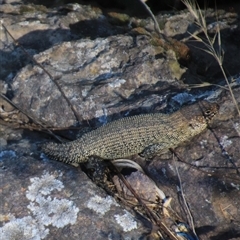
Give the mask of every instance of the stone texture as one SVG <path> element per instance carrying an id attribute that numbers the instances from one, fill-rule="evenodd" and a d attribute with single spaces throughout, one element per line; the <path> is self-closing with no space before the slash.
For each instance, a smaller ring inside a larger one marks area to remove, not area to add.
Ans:
<path id="1" fill-rule="evenodd" d="M 58 81 L 66 95 L 81 117 L 81 121 L 99 118 L 106 118 L 115 114 L 122 112 L 126 101 L 130 102 L 138 96 L 143 93 L 143 89 L 149 92 L 146 96 L 156 95 L 158 89 L 162 91 L 170 89 L 171 85 L 179 86 L 180 84 L 174 80 L 175 76 L 169 69 L 169 62 L 171 57 L 156 59 L 155 56 L 162 53 L 162 49 L 159 49 L 152 46 L 149 38 L 144 36 L 113 36 L 104 39 L 100 38 L 93 40 L 81 40 L 74 42 L 65 42 L 35 56 L 36 60 L 43 65 L 46 70 Z M 76 120 L 68 105 L 61 95 L 52 80 L 37 66 L 28 66 L 19 72 L 12 82 L 12 89 L 15 94 L 13 101 L 32 116 L 50 126 L 59 127 L 67 127 L 76 124 Z M 128 112 L 140 106 L 134 105 L 128 108 Z"/>
<path id="2" fill-rule="evenodd" d="M 80 236 L 83 239 L 106 239 L 106 237 L 113 239 L 119 239 L 129 237 L 138 238 L 142 235 L 142 231 L 148 231 L 146 227 L 134 216 L 134 212 L 131 213 L 123 209 L 116 201 L 94 185 L 79 168 L 66 165 L 59 165 L 59 167 L 43 158 L 39 158 L 36 147 L 32 140 L 23 140 L 16 144 L 8 145 L 7 150 L 2 151 L 0 155 L 1 161 L 0 180 L 1 194 L 1 213 L 0 217 L 1 221 L 0 234 L 0 239 L 67 239 L 65 238 L 74 239 Z M 130 222 L 128 226 L 123 222 L 117 223 L 116 218 L 127 215 L 126 220 Z"/>
<path id="3" fill-rule="evenodd" d="M 177 164 L 184 192 L 194 218 L 194 222 L 198 236 L 202 239 L 240 239 L 239 218 L 239 184 L 240 180 L 234 165 L 239 166 L 240 152 L 239 129 L 240 121 L 228 91 L 222 88 L 212 87 L 191 89 L 191 83 L 201 85 L 203 81 L 226 87 L 215 61 L 203 51 L 192 46 L 203 47 L 197 44 L 189 43 L 192 58 L 188 59 L 189 49 L 178 41 L 169 38 L 167 43 L 155 36 L 153 32 L 154 27 L 151 19 L 143 19 L 89 5 L 70 4 L 55 8 L 33 5 L 25 5 L 21 2 L 13 4 L 9 1 L 4 1 L 0 8 L 1 16 L 5 25 L 29 53 L 45 66 L 60 84 L 79 114 L 80 122 L 86 127 L 85 119 L 89 121 L 91 127 L 97 127 L 107 122 L 124 116 L 147 112 L 170 112 L 175 111 L 182 106 L 204 98 L 217 102 L 220 106 L 220 113 L 211 127 L 213 131 L 208 130 L 184 145 L 177 148 L 177 152 L 186 163 L 174 162 L 171 155 L 157 156 L 150 164 L 135 156 L 134 160 L 140 162 L 148 171 L 149 177 L 155 180 L 165 194 L 173 198 L 172 207 L 186 223 L 186 214 L 181 211 L 179 199 L 179 181 L 176 171 Z M 43 158 L 37 148 L 38 144 L 50 140 L 48 135 L 31 130 L 42 130 L 39 126 L 1 97 L 0 116 L 0 196 L 1 200 L 0 235 L 3 239 L 29 239 L 35 234 L 33 239 L 75 239 L 81 236 L 85 239 L 145 239 L 147 233 L 151 232 L 151 224 L 131 211 L 132 216 L 127 212 L 122 201 L 120 206 L 104 192 L 93 184 L 80 169 Z M 36 121 L 45 123 L 49 126 L 67 127 L 78 123 L 73 113 L 52 82 L 39 67 L 33 65 L 19 47 L 15 47 L 5 29 L 0 28 L 0 65 L 1 93 L 5 95 Z M 240 100 L 239 75 L 239 20 L 236 12 L 227 12 L 219 10 L 219 19 L 222 30 L 222 41 L 225 53 L 225 67 L 234 78 L 232 86 L 239 105 Z M 160 25 L 166 35 L 179 39 L 187 36 L 186 30 L 194 31 L 193 19 L 185 11 L 177 13 L 169 12 L 156 15 Z M 216 28 L 216 20 L 213 10 L 208 9 L 206 13 L 210 33 L 214 35 Z M 72 137 L 79 131 L 68 131 L 67 135 Z M 201 172 L 200 170 L 209 171 L 212 175 Z"/>

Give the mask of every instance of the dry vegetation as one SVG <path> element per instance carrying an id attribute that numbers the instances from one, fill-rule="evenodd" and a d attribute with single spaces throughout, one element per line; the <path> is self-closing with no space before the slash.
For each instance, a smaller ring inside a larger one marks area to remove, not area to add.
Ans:
<path id="1" fill-rule="evenodd" d="M 197 41 L 203 43 L 206 48 L 202 50 L 204 51 L 214 57 L 214 58 L 217 62 L 220 68 L 225 80 L 233 101 L 235 105 L 238 112 L 239 117 L 240 115 L 240 110 L 238 106 L 238 104 L 234 95 L 228 78 L 223 66 L 224 58 L 224 52 L 222 46 L 221 38 L 221 34 L 219 26 L 218 25 L 217 30 L 213 38 L 210 37 L 208 33 L 208 29 L 205 16 L 204 15 L 204 11 L 201 10 L 196 0 L 182 0 L 182 1 L 195 19 L 195 22 L 197 26 L 198 26 L 200 31 L 204 33 L 205 39 L 201 38 L 194 34 L 191 34 L 191 37 Z"/>

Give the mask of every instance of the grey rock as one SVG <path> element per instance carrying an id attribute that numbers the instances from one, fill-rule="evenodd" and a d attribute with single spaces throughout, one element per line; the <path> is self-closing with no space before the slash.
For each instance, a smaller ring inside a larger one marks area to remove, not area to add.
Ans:
<path id="1" fill-rule="evenodd" d="M 181 84 L 176 80 L 173 72 L 169 71 L 170 62 L 174 59 L 173 53 L 167 55 L 163 58 L 156 59 L 155 55 L 163 53 L 158 49 L 151 45 L 151 39 L 145 36 L 113 36 L 104 39 L 100 38 L 93 40 L 89 40 L 85 39 L 71 42 L 65 42 L 35 56 L 36 60 L 43 65 L 46 70 L 52 75 L 61 86 L 67 97 L 81 117 L 81 121 L 107 117 L 122 112 L 127 101 L 130 102 L 144 92 L 149 92 L 144 96 L 150 98 L 157 94 L 158 90 L 169 92 L 171 87 L 180 87 Z M 28 65 L 20 71 L 14 79 L 11 86 L 14 94 L 13 102 L 35 118 L 40 120 L 50 126 L 61 127 L 65 127 L 77 124 L 76 119 L 54 83 L 38 66 L 33 66 Z M 128 112 L 141 106 L 142 105 L 129 105 Z M 155 102 L 155 104 L 161 104 L 161 98 L 159 98 L 160 102 Z"/>
<path id="2" fill-rule="evenodd" d="M 1 191 L 1 216 L 0 239 L 67 239 L 65 238 L 73 239 L 89 239 L 119 239 L 129 237 L 137 239 L 141 236 L 143 232 L 149 231 L 136 216 L 133 212 L 127 211 L 122 207 L 111 197 L 95 186 L 80 169 L 70 166 L 58 164 L 38 156 L 36 148 L 33 143 L 28 140 L 23 140 L 16 144 L 12 144 L 7 147 L 8 149 L 0 152 L 0 186 L 3 191 Z"/>

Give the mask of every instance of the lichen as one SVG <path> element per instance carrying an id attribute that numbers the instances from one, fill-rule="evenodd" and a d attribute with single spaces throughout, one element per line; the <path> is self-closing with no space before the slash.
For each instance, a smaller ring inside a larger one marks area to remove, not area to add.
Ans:
<path id="1" fill-rule="evenodd" d="M 134 217 L 127 211 L 125 210 L 124 209 L 125 213 L 124 215 L 118 215 L 118 214 L 114 216 L 118 224 L 122 227 L 125 232 L 127 232 L 137 228 L 137 223 L 134 219 Z"/>
<path id="2" fill-rule="evenodd" d="M 114 82 L 108 83 L 108 87 L 109 86 L 112 88 L 117 88 L 122 87 L 120 86 L 126 82 L 126 80 L 124 79 L 115 79 L 117 80 L 112 81 Z"/>
<path id="3" fill-rule="evenodd" d="M 29 200 L 33 201 L 35 200 L 37 196 L 46 195 L 51 194 L 49 193 L 55 189 L 59 191 L 63 188 L 63 186 L 62 182 L 54 178 L 56 177 L 52 175 L 48 174 L 50 173 L 45 173 L 41 178 L 38 177 L 32 178 L 29 180 L 33 183 L 28 187 L 27 193 L 26 195 Z"/>
<path id="4" fill-rule="evenodd" d="M 118 205 L 114 199 L 112 197 L 108 196 L 106 198 L 102 198 L 102 197 L 95 195 L 97 196 L 91 197 L 87 204 L 87 207 L 93 210 L 98 213 L 102 214 L 103 215 L 110 210 L 112 204 L 113 205 L 118 206 Z"/>
<path id="5" fill-rule="evenodd" d="M 78 208 L 74 206 L 73 202 L 69 201 L 70 200 L 62 199 L 60 200 L 55 198 L 53 199 L 49 196 L 46 198 L 40 196 L 36 199 L 36 203 L 31 202 L 28 206 L 28 207 L 39 221 L 42 221 L 45 226 L 51 225 L 60 228 L 64 227 L 66 225 L 75 223 L 77 218 L 77 214 L 79 210 Z"/>
<path id="6" fill-rule="evenodd" d="M 108 12 L 108 14 L 110 18 L 109 17 L 109 22 L 115 25 L 127 25 L 129 23 L 130 19 L 129 15 L 122 13 L 112 12 Z"/>
<path id="7" fill-rule="evenodd" d="M 64 187 L 63 183 L 59 180 L 54 178 L 56 177 L 48 173 L 44 173 L 41 177 L 35 177 L 30 179 L 31 185 L 27 188 L 26 196 L 30 201 L 27 207 L 30 211 L 32 215 L 16 219 L 12 219 L 1 228 L 0 229 L 0 239 L 16 240 L 17 239 L 26 240 L 24 239 L 33 240 L 38 240 L 43 239 L 49 234 L 49 230 L 47 226 L 51 225 L 58 228 L 61 228 L 69 224 L 75 224 L 79 210 L 72 201 L 65 199 L 61 199 L 53 198 L 49 196 L 53 190 L 61 191 Z"/>
<path id="8" fill-rule="evenodd" d="M 32 5 L 28 4 L 30 5 L 21 5 L 20 8 L 20 13 L 23 14 L 29 13 L 40 12 L 45 13 L 47 12 L 47 8 L 45 6 L 41 5 Z"/>
<path id="9" fill-rule="evenodd" d="M 45 238 L 49 232 L 49 230 L 44 228 L 40 225 L 38 229 L 36 226 L 37 224 L 36 220 L 31 217 L 32 216 L 28 216 L 20 219 L 15 219 L 7 223 L 1 228 L 0 229 L 0 239 L 16 240 L 19 239 L 24 240 L 22 239 L 35 240 L 39 240 Z"/>
<path id="10" fill-rule="evenodd" d="M 238 123 L 234 123 L 233 125 L 239 136 L 240 136 L 240 124 Z"/>
<path id="11" fill-rule="evenodd" d="M 224 149 L 225 148 L 226 148 L 232 144 L 232 140 L 228 140 L 230 139 L 225 135 L 222 137 L 221 136 L 220 143 Z"/>

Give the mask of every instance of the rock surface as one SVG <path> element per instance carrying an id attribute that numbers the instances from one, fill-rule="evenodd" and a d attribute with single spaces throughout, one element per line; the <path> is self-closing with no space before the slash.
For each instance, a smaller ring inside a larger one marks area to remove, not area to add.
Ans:
<path id="1" fill-rule="evenodd" d="M 131 114 L 132 111 L 139 107 L 149 109 L 149 102 L 160 105 L 163 100 L 155 95 L 164 95 L 159 91 L 166 91 L 165 97 L 171 88 L 180 86 L 171 70 L 169 66 L 172 59 L 168 55 L 164 58 L 156 59 L 155 55 L 163 54 L 163 50 L 155 48 L 151 45 L 151 39 L 144 36 L 130 37 L 132 36 L 113 36 L 105 39 L 99 38 L 92 40 L 81 40 L 74 42 L 65 42 L 35 56 L 36 60 L 43 65 L 46 70 L 52 75 L 61 86 L 67 97 L 74 106 L 82 121 L 96 119 L 104 119 L 125 111 L 125 114 Z M 77 123 L 76 120 L 67 103 L 62 97 L 56 86 L 50 78 L 37 66 L 32 67 L 28 66 L 19 72 L 12 82 L 12 89 L 15 94 L 13 101 L 19 106 L 27 111 L 33 117 L 40 120 L 49 126 L 60 127 L 68 127 Z M 144 92 L 148 92 L 141 100 L 148 99 L 148 103 L 141 102 L 135 105 L 134 101 L 141 96 Z"/>
<path id="2" fill-rule="evenodd" d="M 123 203 L 119 203 L 93 184 L 80 169 L 46 159 L 37 148 L 38 144 L 49 140 L 49 136 L 29 129 L 43 131 L 42 127 L 69 128 L 78 125 L 96 127 L 114 119 L 146 112 L 170 112 L 175 111 L 182 106 L 204 98 L 216 102 L 220 105 L 220 112 L 211 128 L 175 150 L 184 162 L 175 162 L 170 155 L 156 156 L 149 164 L 136 155 L 133 159 L 142 165 L 165 193 L 173 198 L 172 206 L 186 223 L 186 215 L 181 210 L 178 190 L 180 186 L 176 167 L 181 178 L 182 187 L 192 214 L 197 234 L 202 239 L 240 239 L 239 217 L 240 195 L 239 176 L 236 172 L 240 164 L 240 124 L 239 117 L 228 90 L 212 86 L 212 83 L 225 87 L 222 75 L 212 57 L 188 44 L 189 48 L 184 44 L 170 38 L 182 39 L 188 36 L 187 31 L 195 32 L 196 28 L 193 23 L 194 19 L 185 11 L 177 13 L 169 12 L 156 15 L 167 39 L 158 39 L 154 34 L 154 28 L 151 18 L 143 19 L 89 5 L 71 4 L 53 8 L 37 5 L 25 5 L 20 1 L 14 3 L 6 1 L 0 7 L 4 24 L 10 32 L 18 41 L 54 78 L 58 82 L 77 113 L 76 117 L 54 83 L 42 69 L 31 62 L 18 46 L 14 46 L 11 39 L 4 28 L 0 28 L 0 55 L 1 59 L 0 74 L 1 97 L 0 116 L 0 188 L 1 192 L 0 239 L 76 239 L 80 236 L 84 239 L 145 239 L 147 234 L 151 232 L 151 224 L 130 209 L 126 210 Z M 231 85 L 239 107 L 240 102 L 239 55 L 239 42 L 237 37 L 240 31 L 238 13 L 219 10 L 219 18 L 226 61 L 226 68 L 234 78 Z M 214 35 L 216 23 L 213 10 L 208 9 L 206 14 L 210 32 Z M 75 139 L 77 131 L 60 132 Z M 209 87 L 202 88 L 205 82 L 210 83 Z M 191 88 L 191 84 L 197 84 L 198 88 Z M 8 97 L 14 105 L 8 102 L 4 96 Z"/>

